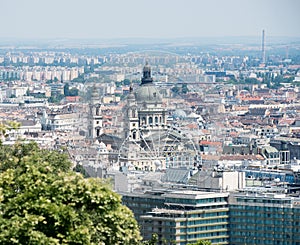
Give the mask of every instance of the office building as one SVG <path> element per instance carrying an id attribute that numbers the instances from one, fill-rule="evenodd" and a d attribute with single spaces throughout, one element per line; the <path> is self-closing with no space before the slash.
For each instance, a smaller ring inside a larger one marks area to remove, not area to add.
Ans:
<path id="1" fill-rule="evenodd" d="M 139 195 L 130 194 L 123 196 L 123 203 L 133 210 L 141 227 L 141 233 L 145 240 L 151 239 L 152 234 L 158 234 L 159 244 L 163 244 L 167 241 L 167 244 L 185 245 L 189 243 L 193 243 L 201 239 L 205 240 L 209 240 L 214 244 L 229 244 L 229 225 L 228 220 L 229 216 L 228 201 L 228 193 L 220 193 L 184 190 L 175 190 L 167 192 L 155 192 Z"/>
<path id="2" fill-rule="evenodd" d="M 245 244 L 260 244 L 264 245 L 271 244 L 300 245 L 300 198 L 291 197 L 281 193 L 273 193 L 269 192 L 274 188 L 257 188 L 247 190 L 246 192 L 231 194 L 229 200 L 230 220 L 230 244 L 234 245 Z"/>

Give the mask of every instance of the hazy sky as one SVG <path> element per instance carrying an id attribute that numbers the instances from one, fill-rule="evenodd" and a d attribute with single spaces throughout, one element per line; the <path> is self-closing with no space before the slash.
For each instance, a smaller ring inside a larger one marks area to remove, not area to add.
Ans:
<path id="1" fill-rule="evenodd" d="M 121 38 L 163 38 L 186 37 L 247 36 L 260 36 L 262 29 L 266 29 L 266 34 L 270 36 L 300 36 L 300 0 L 147 0 L 25 0 L 0 0 L 0 38 Z"/>

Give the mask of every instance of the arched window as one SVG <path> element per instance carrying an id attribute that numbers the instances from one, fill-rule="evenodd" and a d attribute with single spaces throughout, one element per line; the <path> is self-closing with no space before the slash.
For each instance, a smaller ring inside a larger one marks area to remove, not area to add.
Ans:
<path id="1" fill-rule="evenodd" d="M 156 115 L 155 119 L 155 123 L 158 123 L 158 117 Z"/>
<path id="2" fill-rule="evenodd" d="M 149 124 L 151 124 L 153 123 L 153 118 L 151 117 L 149 117 L 149 122 L 148 120 Z"/>
<path id="3" fill-rule="evenodd" d="M 134 109 L 132 109 L 132 117 L 135 118 L 136 116 L 136 110 Z"/>
<path id="4" fill-rule="evenodd" d="M 132 134 L 134 141 L 136 138 L 136 132 L 132 132 L 134 133 Z"/>
<path id="5" fill-rule="evenodd" d="M 142 125 L 146 124 L 146 118 L 144 116 L 142 119 Z"/>

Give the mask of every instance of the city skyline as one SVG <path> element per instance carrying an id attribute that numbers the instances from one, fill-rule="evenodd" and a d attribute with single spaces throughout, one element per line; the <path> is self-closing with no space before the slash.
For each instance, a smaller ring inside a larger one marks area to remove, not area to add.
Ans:
<path id="1" fill-rule="evenodd" d="M 298 25 L 300 18 L 297 12 L 300 6 L 300 2 L 291 0 L 286 1 L 272 0 L 263 1 L 255 0 L 242 2 L 237 0 L 221 1 L 198 1 L 194 0 L 184 1 L 177 0 L 173 1 L 140 1 L 136 0 L 124 1 L 117 0 L 99 2 L 94 0 L 80 1 L 40 1 L 34 0 L 24 1 L 16 0 L 10 1 L 0 0 L 2 12 L 0 19 L 3 24 L 1 29 L 0 38 L 28 39 L 33 38 L 39 39 L 60 38 L 89 39 L 142 38 L 158 38 L 163 39 L 167 38 L 204 37 L 221 37 L 260 36 L 263 28 L 269 36 L 300 37 L 300 31 Z"/>

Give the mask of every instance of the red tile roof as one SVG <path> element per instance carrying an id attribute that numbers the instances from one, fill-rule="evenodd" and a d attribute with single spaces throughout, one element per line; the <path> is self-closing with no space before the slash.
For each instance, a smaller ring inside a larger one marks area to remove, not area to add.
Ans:
<path id="1" fill-rule="evenodd" d="M 71 102 L 78 102 L 80 100 L 80 96 L 67 96 L 65 97 L 66 101 Z"/>
<path id="2" fill-rule="evenodd" d="M 201 145 L 205 145 L 218 146 L 222 146 L 222 142 L 212 141 L 202 140 L 198 143 Z"/>

